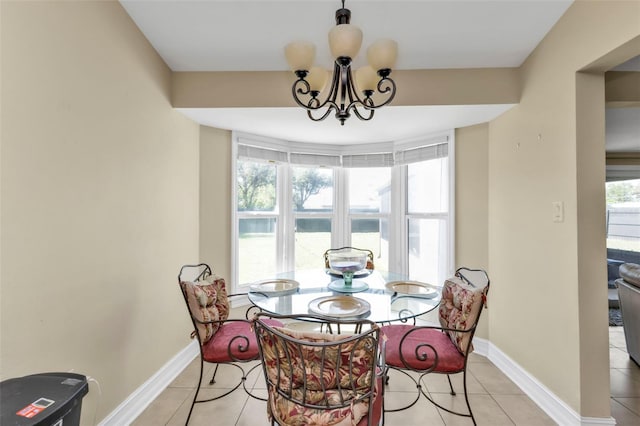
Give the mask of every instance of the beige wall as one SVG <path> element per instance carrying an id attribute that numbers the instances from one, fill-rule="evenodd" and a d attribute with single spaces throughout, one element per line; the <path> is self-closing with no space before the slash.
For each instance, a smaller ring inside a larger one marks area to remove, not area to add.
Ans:
<path id="1" fill-rule="evenodd" d="M 200 127 L 200 227 L 200 261 L 210 264 L 216 274 L 225 278 L 227 284 L 234 288 L 235 284 L 230 281 L 232 268 L 231 243 L 232 228 L 231 217 L 231 183 L 232 155 L 231 132 L 204 126 Z"/>
<path id="2" fill-rule="evenodd" d="M 458 69 L 404 70 L 394 71 L 392 75 L 399 89 L 393 101 L 394 106 L 421 105 L 462 105 L 485 104 L 508 104 L 517 103 L 520 95 L 519 69 L 515 68 L 485 68 L 481 69 Z M 172 103 L 175 107 L 196 108 L 241 107 L 296 107 L 295 103 L 291 95 L 291 86 L 295 79 L 291 72 L 279 71 L 270 72 L 174 72 L 172 79 Z M 412 90 L 402 90 L 408 87 Z"/>
<path id="3" fill-rule="evenodd" d="M 173 110 L 169 102 L 170 72 L 117 2 L 1 2 L 2 69 L 1 132 L 1 326 L 0 375 L 2 379 L 47 371 L 76 371 L 99 380 L 102 396 L 93 383 L 83 405 L 83 425 L 102 419 L 189 343 L 190 326 L 175 279 L 180 265 L 198 258 L 198 126 Z"/>
<path id="4" fill-rule="evenodd" d="M 604 77 L 602 72 L 586 77 L 577 72 L 640 34 L 640 3 L 627 1 L 577 1 L 570 8 L 525 63 L 522 69 L 522 97 L 519 105 L 489 124 L 489 265 L 492 275 L 491 313 L 489 327 L 492 342 L 555 393 L 583 417 L 609 417 L 608 356 L 606 310 L 606 259 L 604 224 Z M 564 222 L 552 222 L 552 204 L 555 200 L 564 203 Z"/>
<path id="5" fill-rule="evenodd" d="M 97 419 L 103 418 L 186 344 L 189 326 L 174 279 L 179 265 L 199 259 L 209 262 L 223 276 L 230 272 L 230 133 L 196 126 L 170 108 L 170 72 L 116 2 L 0 2 L 2 54 L 1 82 L 0 223 L 1 378 L 52 370 L 84 372 L 100 381 L 103 393 Z M 640 2 L 577 1 L 521 68 L 522 103 L 489 124 L 457 130 L 457 264 L 487 264 L 492 280 L 489 315 L 485 315 L 480 335 L 487 338 L 583 416 L 605 417 L 609 415 L 606 321 L 604 246 L 603 177 L 604 164 L 602 122 L 605 114 L 588 102 L 601 102 L 602 85 L 590 75 L 575 74 L 640 34 Z M 504 96 L 494 97 L 498 103 L 520 91 L 512 70 L 504 70 Z M 564 201 L 565 222 L 551 222 L 551 201 Z M 437 93 L 431 98 L 413 97 L 403 103 L 446 103 L 446 94 Z M 93 389 L 82 412 L 92 416 L 98 393 Z M 211 191 L 199 185 L 199 179 L 223 182 Z M 452 93 L 459 100 L 477 93 Z"/>
<path id="6" fill-rule="evenodd" d="M 488 123 L 456 129 L 455 134 L 455 243 L 456 250 L 455 255 L 456 267 L 483 268 L 492 276 L 488 268 L 489 263 L 488 256 L 488 146 L 489 140 Z M 490 310 L 486 309 L 482 314 L 476 335 L 482 338 L 489 339 L 488 321 Z"/>

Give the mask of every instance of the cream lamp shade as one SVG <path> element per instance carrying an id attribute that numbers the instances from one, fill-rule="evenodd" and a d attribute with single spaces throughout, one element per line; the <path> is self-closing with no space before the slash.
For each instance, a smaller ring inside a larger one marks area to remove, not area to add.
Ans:
<path id="1" fill-rule="evenodd" d="M 285 46 L 285 56 L 291 70 L 295 71 L 302 70 L 308 71 L 312 67 L 315 57 L 315 53 L 316 49 L 314 44 L 304 41 L 296 41 L 290 43 Z"/>
<path id="2" fill-rule="evenodd" d="M 375 70 L 370 66 L 364 66 L 364 67 L 357 69 L 355 73 L 356 85 L 358 89 L 362 92 L 368 90 L 375 91 L 377 84 L 380 79 Z"/>
<path id="3" fill-rule="evenodd" d="M 389 39 L 381 39 L 373 43 L 367 50 L 367 60 L 372 68 L 377 71 L 383 69 L 393 69 L 397 58 L 397 42 Z"/>
<path id="4" fill-rule="evenodd" d="M 309 84 L 311 90 L 319 92 L 323 91 L 326 85 L 328 78 L 328 71 L 320 67 L 315 66 L 310 69 L 306 79 Z"/>
<path id="5" fill-rule="evenodd" d="M 329 33 L 329 44 L 332 55 L 335 59 L 342 57 L 355 58 L 359 52 L 362 42 L 363 35 L 361 30 L 357 26 L 349 24 L 341 24 L 332 27 Z"/>

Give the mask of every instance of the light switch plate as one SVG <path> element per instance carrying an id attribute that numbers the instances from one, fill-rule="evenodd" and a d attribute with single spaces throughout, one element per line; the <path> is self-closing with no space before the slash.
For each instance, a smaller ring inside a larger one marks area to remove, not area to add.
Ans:
<path id="1" fill-rule="evenodd" d="M 558 223 L 565 221 L 564 220 L 564 209 L 563 202 L 559 201 L 556 201 L 552 202 L 552 216 L 553 222 Z"/>

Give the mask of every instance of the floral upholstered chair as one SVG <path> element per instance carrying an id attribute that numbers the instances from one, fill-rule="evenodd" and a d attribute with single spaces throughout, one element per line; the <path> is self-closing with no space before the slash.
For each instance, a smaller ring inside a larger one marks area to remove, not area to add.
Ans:
<path id="1" fill-rule="evenodd" d="M 251 396 L 256 398 L 245 387 L 246 376 L 251 370 L 246 372 L 240 364 L 259 359 L 259 352 L 255 336 L 248 319 L 229 319 L 229 299 L 241 294 L 227 294 L 225 279 L 213 274 L 209 265 L 203 263 L 196 265 L 186 265 L 182 267 L 177 279 L 194 327 L 190 337 L 198 339 L 200 352 L 200 374 L 197 388 L 185 424 L 188 424 L 193 408 L 196 403 L 206 402 L 221 398 L 231 393 L 242 385 L 244 390 Z M 220 395 L 199 401 L 198 396 L 202 383 L 204 362 L 216 364 L 212 379 L 209 384 L 215 383 L 215 377 L 220 364 L 232 365 L 241 371 L 241 378 L 236 386 Z M 283 325 L 277 321 L 272 321 L 271 325 Z"/>
<path id="2" fill-rule="evenodd" d="M 322 317 L 310 316 L 277 316 L 258 313 L 253 321 L 260 350 L 268 393 L 267 414 L 272 425 L 321 425 L 352 426 L 379 425 L 383 420 L 382 381 L 381 370 L 378 366 L 379 327 L 369 320 L 342 322 L 351 325 L 357 325 L 368 330 L 357 334 L 343 335 L 294 330 L 284 327 L 273 327 L 264 320 L 267 316 L 281 320 L 294 319 L 298 321 L 323 321 Z"/>
<path id="3" fill-rule="evenodd" d="M 440 327 L 432 326 L 421 326 L 398 324 L 389 325 L 381 327 L 381 334 L 386 342 L 385 353 L 385 361 L 387 368 L 402 372 L 417 383 L 418 393 L 414 401 L 404 407 L 386 411 L 399 411 L 413 406 L 422 394 L 437 407 L 454 414 L 470 418 L 476 424 L 468 399 L 466 377 L 468 356 L 473 350 L 472 340 L 489 290 L 489 278 L 484 270 L 461 268 L 456 271 L 455 276 L 445 281 L 442 291 L 442 297 L 439 308 L 439 317 Z M 452 396 L 456 394 L 453 388 L 449 375 L 462 373 L 465 400 L 468 412 L 455 412 L 433 401 L 422 386 L 422 379 L 429 373 L 447 374 Z M 416 380 L 406 371 L 413 371 L 421 373 Z"/>

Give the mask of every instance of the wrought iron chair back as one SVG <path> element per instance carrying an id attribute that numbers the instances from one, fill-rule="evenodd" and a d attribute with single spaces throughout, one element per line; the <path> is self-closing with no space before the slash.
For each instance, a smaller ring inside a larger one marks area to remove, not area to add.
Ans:
<path id="1" fill-rule="evenodd" d="M 214 275 L 210 266 L 204 263 L 182 266 L 178 275 L 178 283 L 190 316 L 193 327 L 190 337 L 198 339 L 200 367 L 198 385 L 185 424 L 189 422 L 195 404 L 215 400 L 228 395 L 242 386 L 246 393 L 257 399 L 265 399 L 252 395 L 246 387 L 245 382 L 248 374 L 260 365 L 256 365 L 246 371 L 240 364 L 259 359 L 258 349 L 254 334 L 249 319 L 232 319 L 228 317 L 230 308 L 229 299 L 243 294 L 227 294 L 225 280 Z M 198 396 L 202 385 L 204 365 L 205 362 L 216 365 L 209 385 L 213 385 L 220 364 L 233 366 L 240 371 L 240 378 L 237 384 L 231 389 L 225 389 L 219 394 L 210 398 L 198 400 Z"/>
<path id="2" fill-rule="evenodd" d="M 391 325 L 382 327 L 381 333 L 387 338 L 385 351 L 387 372 L 391 369 L 403 373 L 416 383 L 418 390 L 417 397 L 410 404 L 400 408 L 386 410 L 390 412 L 404 410 L 414 405 L 422 395 L 439 408 L 456 415 L 470 417 L 475 426 L 476 422 L 468 399 L 466 375 L 469 355 L 473 350 L 472 342 L 482 311 L 485 307 L 490 284 L 489 278 L 485 270 L 462 267 L 457 270 L 454 277 L 445 282 L 439 310 L 441 326 Z M 456 395 L 449 375 L 462 373 L 465 400 L 467 412 L 454 411 L 439 404 L 432 399 L 422 386 L 422 379 L 429 373 L 446 374 L 452 395 Z M 420 373 L 416 380 L 406 371 L 412 371 Z M 456 304 L 461 304 L 466 311 L 461 315 Z"/>
<path id="3" fill-rule="evenodd" d="M 340 321 L 366 330 L 356 334 L 340 335 L 295 330 L 284 327 L 273 327 L 265 323 L 263 318 L 267 317 L 285 321 L 302 321 L 325 322 L 326 318 L 312 315 L 298 316 L 286 316 L 258 313 L 253 321 L 259 347 L 268 394 L 267 412 L 272 424 L 309 424 L 311 418 L 324 424 L 333 424 L 351 415 L 354 425 L 373 425 L 382 421 L 383 411 L 381 370 L 379 366 L 379 328 L 374 322 L 367 320 Z"/>

